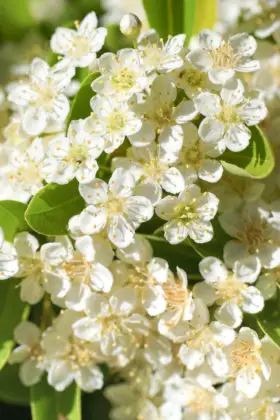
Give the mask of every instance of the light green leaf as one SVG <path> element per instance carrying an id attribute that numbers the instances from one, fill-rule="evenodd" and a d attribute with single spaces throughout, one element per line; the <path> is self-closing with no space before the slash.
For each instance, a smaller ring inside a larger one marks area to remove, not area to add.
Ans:
<path id="1" fill-rule="evenodd" d="M 65 185 L 49 184 L 41 190 L 34 196 L 29 204 L 25 213 L 25 218 L 29 226 L 36 232 L 46 236 L 57 235 L 62 235 L 67 233 L 67 227 L 69 219 L 76 214 L 80 213 L 84 207 L 84 202 L 78 191 L 78 182 L 74 180 Z"/>
<path id="2" fill-rule="evenodd" d="M 187 36 L 187 40 L 189 40 L 193 32 L 195 20 L 196 0 L 143 0 L 143 4 L 151 27 L 157 30 L 160 36 L 167 40 L 168 35 L 173 35 L 185 33 Z"/>
<path id="3" fill-rule="evenodd" d="M 5 365 L 9 357 L 12 350 L 14 344 L 13 335 L 14 328 L 24 319 L 27 319 L 29 312 L 29 306 L 20 300 L 19 293 L 19 280 L 15 279 L 8 279 L 0 282 L 0 370 Z"/>
<path id="4" fill-rule="evenodd" d="M 72 120 L 76 120 L 85 118 L 89 116 L 92 111 L 90 105 L 90 100 L 95 94 L 91 88 L 91 84 L 99 75 L 99 73 L 91 73 L 84 79 L 80 86 L 79 90 L 73 100 L 71 106 L 70 112 L 67 119 L 66 128 L 66 132 Z"/>
<path id="5" fill-rule="evenodd" d="M 218 9 L 217 11 L 218 4 L 217 0 L 196 0 L 196 5 L 195 22 L 194 26 L 193 35 L 194 35 L 198 34 L 201 30 L 206 29 L 212 29 L 215 25 L 217 21 L 217 19 Z"/>
<path id="6" fill-rule="evenodd" d="M 56 392 L 53 387 L 49 386 L 45 378 L 43 378 L 41 382 L 31 388 L 30 396 L 31 400 L 31 404 L 32 420 L 81 420 L 81 394 L 79 388 L 73 384 L 64 391 L 62 392 Z"/>
<path id="7" fill-rule="evenodd" d="M 269 175 L 272 171 L 275 164 L 274 155 L 268 140 L 262 132 L 259 127 L 256 126 L 251 128 L 252 136 L 249 146 L 244 150 L 237 153 L 231 152 L 227 150 L 221 157 L 221 162 L 225 170 L 235 175 L 257 179 L 262 179 Z"/>
<path id="8" fill-rule="evenodd" d="M 7 364 L 1 371 L 0 378 L 0 401 L 10 404 L 21 405 L 29 405 L 29 389 L 21 384 L 19 377 L 19 365 L 11 365 Z"/>
<path id="9" fill-rule="evenodd" d="M 5 240 L 12 242 L 16 233 L 21 231 L 28 230 L 28 226 L 25 221 L 24 217 L 24 213 L 26 209 L 26 205 L 20 202 L 9 200 L 0 201 L 0 227 L 3 229 Z"/>
<path id="10" fill-rule="evenodd" d="M 257 315 L 258 324 L 261 329 L 264 333 L 266 335 L 280 348 L 280 292 L 279 289 L 275 298 L 267 300 L 263 311 Z"/>

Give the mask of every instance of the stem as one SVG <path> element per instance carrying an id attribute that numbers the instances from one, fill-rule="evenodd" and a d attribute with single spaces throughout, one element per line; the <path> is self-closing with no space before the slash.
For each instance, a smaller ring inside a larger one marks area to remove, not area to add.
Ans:
<path id="1" fill-rule="evenodd" d="M 202 258 L 206 257 L 196 248 L 196 247 L 190 238 L 188 236 L 187 241 L 189 246 Z"/>
<path id="2" fill-rule="evenodd" d="M 43 331 L 51 325 L 53 320 L 54 314 L 51 301 L 49 295 L 45 295 L 43 300 L 42 307 L 41 326 L 40 324 L 42 331 Z"/>
<path id="3" fill-rule="evenodd" d="M 160 233 L 164 231 L 163 226 L 164 225 L 161 226 L 154 231 L 153 234 L 154 235 L 156 236 Z"/>

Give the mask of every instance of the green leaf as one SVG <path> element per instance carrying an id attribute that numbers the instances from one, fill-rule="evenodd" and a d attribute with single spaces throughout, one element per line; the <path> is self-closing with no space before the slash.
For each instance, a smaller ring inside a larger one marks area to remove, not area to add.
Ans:
<path id="1" fill-rule="evenodd" d="M 195 20 L 196 0 L 143 0 L 143 4 L 151 27 L 157 30 L 160 36 L 167 40 L 168 35 L 173 35 L 185 33 L 187 35 L 187 39 L 189 40 L 193 32 Z"/>
<path id="2" fill-rule="evenodd" d="M 280 348 L 280 292 L 279 289 L 275 298 L 267 300 L 265 307 L 262 312 L 257 315 L 258 324 L 261 329 L 264 333 L 266 335 Z"/>
<path id="3" fill-rule="evenodd" d="M 24 319 L 27 319 L 29 312 L 29 306 L 20 300 L 19 291 L 19 279 L 9 279 L 0 282 L 0 370 L 5 365 L 9 357 L 12 350 L 14 344 L 13 335 L 14 328 Z"/>
<path id="4" fill-rule="evenodd" d="M 194 35 L 198 34 L 201 30 L 206 29 L 212 29 L 216 23 L 217 21 L 217 16 L 218 12 L 217 8 L 218 4 L 217 0 L 196 0 L 196 5 L 195 22 L 194 26 L 193 35 Z"/>
<path id="5" fill-rule="evenodd" d="M 86 420 L 110 420 L 109 414 L 111 406 L 109 401 L 104 396 L 102 391 L 96 391 L 91 394 L 85 394 L 83 400 L 83 415 Z"/>
<path id="6" fill-rule="evenodd" d="M 19 377 L 19 365 L 11 365 L 7 364 L 1 371 L 0 378 L 0 401 L 10 404 L 21 405 L 29 405 L 29 389 L 21 384 Z"/>
<path id="7" fill-rule="evenodd" d="M 74 383 L 62 392 L 56 392 L 53 387 L 49 386 L 45 378 L 43 378 L 41 382 L 31 388 L 30 396 L 31 400 L 31 404 L 32 420 L 81 420 L 81 394 L 79 389 Z"/>
<path id="8" fill-rule="evenodd" d="M 84 79 L 80 86 L 79 90 L 73 100 L 71 106 L 70 112 L 67 119 L 66 128 L 66 132 L 72 120 L 76 120 L 85 118 L 89 116 L 92 111 L 90 105 L 90 100 L 95 94 L 91 88 L 91 84 L 99 75 L 99 73 L 91 73 Z"/>
<path id="9" fill-rule="evenodd" d="M 28 226 L 25 221 L 24 217 L 24 213 L 26 209 L 26 205 L 20 202 L 9 200 L 0 201 L 0 225 L 3 230 L 4 234 L 5 240 L 12 242 L 16 233 L 23 231 L 28 230 Z"/>
<path id="10" fill-rule="evenodd" d="M 251 127 L 252 137 L 249 146 L 244 150 L 237 153 L 231 152 L 227 150 L 221 157 L 221 162 L 225 170 L 235 175 L 257 179 L 262 179 L 269 175 L 272 171 L 275 164 L 274 155 L 268 140 L 262 132 L 259 127 Z"/>
<path id="11" fill-rule="evenodd" d="M 78 182 L 74 180 L 65 185 L 49 184 L 41 190 L 34 196 L 29 204 L 25 213 L 25 217 L 28 224 L 35 232 L 48 236 L 55 235 L 62 235 L 67 233 L 67 227 L 69 219 L 76 214 L 80 213 L 84 207 L 84 202 L 78 191 Z"/>

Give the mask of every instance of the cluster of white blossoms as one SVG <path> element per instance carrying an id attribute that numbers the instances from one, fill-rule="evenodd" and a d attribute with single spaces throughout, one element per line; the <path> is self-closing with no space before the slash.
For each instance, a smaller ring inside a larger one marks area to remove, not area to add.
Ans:
<path id="1" fill-rule="evenodd" d="M 280 55 L 276 43 L 280 29 L 280 5 L 277 0 L 246 1 L 240 6 L 241 26 L 255 24 L 253 32 L 257 38 L 275 37 L 260 41 L 237 28 L 223 37 L 217 32 L 203 29 L 189 51 L 184 34 L 171 37 L 164 43 L 154 30 L 140 33 L 133 47 L 101 54 L 107 31 L 99 26 L 94 11 L 75 24 L 75 29 L 57 28 L 51 40 L 51 50 L 61 57 L 52 67 L 37 57 L 30 63 L 29 76 L 7 86 L 7 99 L 11 112 L 10 121 L 3 133 L 5 140 L 1 145 L 0 194 L 2 200 L 16 200 L 25 203 L 49 184 L 64 185 L 75 182 L 85 207 L 68 220 L 67 234 L 45 237 L 27 229 L 16 233 L 12 244 L 4 239 L 5 221 L 0 223 L 0 280 L 19 278 L 20 299 L 30 305 L 42 304 L 41 322 L 32 318 L 21 322 L 14 331 L 15 347 L 8 362 L 20 364 L 19 375 L 24 385 L 33 387 L 46 373 L 48 382 L 58 391 L 63 391 L 74 381 L 83 391 L 91 392 L 104 387 L 104 394 L 112 405 L 111 420 L 193 420 L 280 419 L 280 349 L 249 322 L 264 309 L 265 301 L 275 297 L 280 283 L 280 172 L 277 166 L 271 176 L 262 181 L 233 175 L 227 171 L 227 156 L 245 159 L 248 148 L 252 148 L 252 126 L 261 125 L 279 158 Z M 93 74 L 87 116 L 69 121 L 71 84 L 78 68 L 87 68 Z M 103 370 L 105 364 L 120 379 L 113 385 L 104 385 Z M 194 273 L 192 258 L 187 250 L 198 253 L 200 260 Z M 218 226 L 223 232 L 224 242 L 216 244 Z M 178 252 L 175 264 L 171 257 Z"/>

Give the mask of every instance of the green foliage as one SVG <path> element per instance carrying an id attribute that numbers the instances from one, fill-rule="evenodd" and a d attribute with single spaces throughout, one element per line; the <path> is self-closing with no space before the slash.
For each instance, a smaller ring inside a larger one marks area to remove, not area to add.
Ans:
<path id="1" fill-rule="evenodd" d="M 30 394 L 32 418 L 34 420 L 56 420 L 60 419 L 75 420 L 81 420 L 81 394 L 77 386 L 73 384 L 64 391 L 62 392 L 56 392 L 53 387 L 49 386 L 45 378 L 42 378 L 41 382 L 31 388 Z"/>
<path id="2" fill-rule="evenodd" d="M 116 52 L 121 49 L 124 48 L 132 47 L 131 43 L 128 40 L 121 32 L 118 24 L 112 24 L 107 27 L 107 36 L 105 42 L 105 49 L 106 49 L 111 52 Z"/>
<path id="3" fill-rule="evenodd" d="M 34 25 L 34 21 L 30 13 L 29 0 L 21 0 L 19 5 L 18 0 L 10 0 L 8 1 L 4 0 L 0 0 L 0 18 L 1 16 L 0 33 L 4 39 L 20 39 L 26 29 L 30 28 Z"/>
<path id="4" fill-rule="evenodd" d="M 266 335 L 280 348 L 280 292 L 278 289 L 276 297 L 272 299 L 267 300 L 264 310 L 260 313 L 257 316 L 258 325 L 264 333 Z"/>
<path id="5" fill-rule="evenodd" d="M 28 226 L 25 221 L 24 217 L 24 213 L 26 209 L 26 205 L 20 202 L 9 200 L 0 201 L 0 225 L 3 230 L 4 234 L 5 240 L 12 242 L 16 233 L 23 231 L 28 230 Z"/>
<path id="6" fill-rule="evenodd" d="M 196 6 L 195 21 L 193 33 L 194 35 L 198 34 L 201 30 L 206 29 L 212 29 L 217 21 L 217 17 L 218 9 L 217 11 L 218 4 L 217 0 L 196 0 Z"/>
<path id="7" fill-rule="evenodd" d="M 84 202 L 79 193 L 78 188 L 78 182 L 74 180 L 65 185 L 52 184 L 54 183 L 49 184 L 41 190 L 34 196 L 29 204 L 25 213 L 25 217 L 28 224 L 35 232 L 48 236 L 55 235 L 62 235 L 67 233 L 67 227 L 69 219 L 76 214 L 80 213 L 84 207 Z"/>
<path id="8" fill-rule="evenodd" d="M 9 279 L 7 280 L 2 280 L 0 284 L 0 370 L 5 365 L 9 357 L 12 350 L 14 344 L 13 337 L 13 332 L 15 327 L 19 324 L 22 319 L 27 319 L 29 312 L 29 307 L 25 303 L 20 300 L 19 291 L 19 286 L 18 288 L 19 281 L 15 279 Z"/>
<path id="9" fill-rule="evenodd" d="M 143 0 L 143 4 L 147 14 L 149 22 L 151 27 L 157 30 L 161 37 L 167 39 L 168 35 L 174 35 L 184 33 L 187 35 L 187 40 L 189 40 L 194 30 L 196 7 L 196 0 Z"/>
<path id="10" fill-rule="evenodd" d="M 274 155 L 268 140 L 258 126 L 251 128 L 252 136 L 249 146 L 244 150 L 237 153 L 231 152 L 227 150 L 222 156 L 221 162 L 226 171 L 230 172 L 231 174 L 256 179 L 262 179 L 269 175 L 272 171 L 275 164 Z"/>
<path id="11" fill-rule="evenodd" d="M 19 377 L 19 365 L 11 365 L 7 364 L 1 371 L 0 378 L 0 400 L 8 404 L 22 405 L 25 406 L 29 405 L 29 389 L 21 384 Z"/>
<path id="12" fill-rule="evenodd" d="M 70 112 L 67 119 L 66 128 L 68 128 L 72 120 L 76 120 L 88 117 L 91 113 L 90 100 L 95 94 L 91 88 L 91 83 L 100 75 L 97 73 L 91 73 L 84 79 L 77 93 L 72 102 Z"/>

